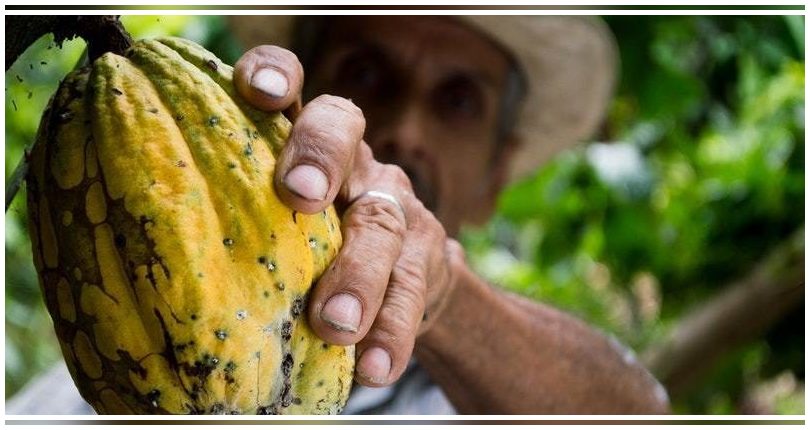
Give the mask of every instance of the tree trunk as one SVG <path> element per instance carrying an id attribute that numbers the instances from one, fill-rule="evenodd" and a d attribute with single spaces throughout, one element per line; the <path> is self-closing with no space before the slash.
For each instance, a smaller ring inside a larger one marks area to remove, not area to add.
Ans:
<path id="1" fill-rule="evenodd" d="M 643 356 L 650 369 L 668 389 L 672 398 L 682 394 L 702 375 L 709 370 L 723 354 L 740 345 L 758 337 L 790 312 L 804 303 L 804 228 L 800 228 L 788 241 L 781 245 L 753 269 L 748 277 L 728 287 L 715 297 L 682 316 L 679 323 L 665 340 L 649 349 Z"/>

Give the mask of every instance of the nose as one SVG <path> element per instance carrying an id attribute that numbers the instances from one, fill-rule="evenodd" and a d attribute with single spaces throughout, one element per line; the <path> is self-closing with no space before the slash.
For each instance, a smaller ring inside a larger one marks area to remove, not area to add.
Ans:
<path id="1" fill-rule="evenodd" d="M 382 162 L 398 164 L 404 160 L 413 161 L 426 158 L 425 145 L 426 138 L 424 129 L 425 123 L 420 119 L 418 109 L 406 108 L 389 113 L 389 118 L 376 125 L 370 138 L 373 142 L 369 142 L 377 159 Z"/>
<path id="2" fill-rule="evenodd" d="M 381 121 L 372 127 L 368 136 L 370 145 L 377 160 L 386 163 L 395 164 L 401 167 L 411 180 L 416 195 L 428 209 L 435 210 L 437 203 L 438 187 L 434 156 L 430 153 L 429 123 L 421 114 L 418 108 L 408 107 L 394 111 L 386 121 Z"/>

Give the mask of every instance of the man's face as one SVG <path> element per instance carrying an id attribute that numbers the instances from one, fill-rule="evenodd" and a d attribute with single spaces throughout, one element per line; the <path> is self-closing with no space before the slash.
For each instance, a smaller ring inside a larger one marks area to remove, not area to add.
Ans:
<path id="1" fill-rule="evenodd" d="M 367 124 L 365 138 L 378 161 L 400 165 L 410 177 L 418 197 L 441 221 L 450 235 L 455 235 L 462 221 L 480 221 L 489 215 L 504 174 L 505 157 L 497 157 L 496 131 L 502 91 L 509 71 L 509 61 L 500 49 L 484 37 L 450 18 L 436 17 L 369 17 L 333 17 L 321 41 L 314 62 L 306 72 L 307 95 L 327 93 L 349 98 L 363 110 Z"/>

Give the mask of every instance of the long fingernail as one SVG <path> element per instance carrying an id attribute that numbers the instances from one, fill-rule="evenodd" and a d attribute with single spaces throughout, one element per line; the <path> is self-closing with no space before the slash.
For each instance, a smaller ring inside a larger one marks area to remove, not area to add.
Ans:
<path id="1" fill-rule="evenodd" d="M 306 199 L 313 200 L 323 200 L 326 196 L 329 186 L 327 177 L 319 168 L 309 165 L 302 164 L 295 167 L 287 173 L 284 179 L 284 183 L 288 189 L 297 195 Z"/>
<path id="2" fill-rule="evenodd" d="M 262 68 L 255 72 L 252 76 L 249 84 L 256 89 L 274 98 L 280 98 L 286 96 L 289 90 L 289 86 L 287 78 L 280 72 L 271 68 Z"/>
<path id="3" fill-rule="evenodd" d="M 371 347 L 364 351 L 357 364 L 357 372 L 364 378 L 374 383 L 381 384 L 387 382 L 391 367 L 391 358 L 387 351 L 379 347 Z"/>
<path id="4" fill-rule="evenodd" d="M 341 293 L 330 298 L 324 306 L 320 314 L 321 319 L 337 330 L 349 332 L 356 333 L 361 319 L 362 307 L 358 299 L 349 294 Z"/>

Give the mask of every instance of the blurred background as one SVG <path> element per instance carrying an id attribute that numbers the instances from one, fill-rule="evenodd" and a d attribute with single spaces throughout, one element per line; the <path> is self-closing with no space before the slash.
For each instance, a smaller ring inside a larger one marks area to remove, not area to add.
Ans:
<path id="1" fill-rule="evenodd" d="M 612 16 L 605 19 L 617 38 L 621 56 L 621 81 L 604 126 L 594 141 L 565 153 L 501 195 L 497 215 L 483 228 L 465 230 L 462 239 L 474 268 L 495 284 L 569 311 L 631 346 L 669 390 L 676 414 L 805 414 L 804 251 L 804 51 L 804 16 Z M 5 217 L 5 394 L 8 399 L 36 375 L 61 358 L 34 272 L 27 230 L 23 186 Z M 76 64 L 85 46 L 82 40 L 67 41 L 60 49 L 48 35 L 30 47 L 5 74 L 5 158 L 6 182 L 34 137 L 42 110 L 62 77 Z M 171 34 L 196 40 L 232 65 L 244 49 L 232 38 L 221 16 L 128 16 L 121 19 L 134 38 Z"/>

